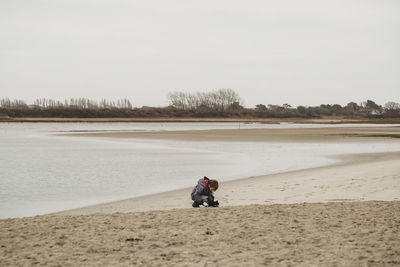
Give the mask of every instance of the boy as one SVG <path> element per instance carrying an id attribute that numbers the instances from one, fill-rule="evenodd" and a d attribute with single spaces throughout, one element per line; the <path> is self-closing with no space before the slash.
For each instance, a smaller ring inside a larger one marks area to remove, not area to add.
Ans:
<path id="1" fill-rule="evenodd" d="M 214 201 L 214 197 L 213 192 L 215 192 L 218 188 L 218 181 L 216 180 L 210 180 L 208 177 L 204 176 L 204 178 L 200 179 L 197 184 L 194 188 L 191 194 L 191 199 L 195 202 L 193 202 L 192 206 L 196 208 L 202 205 L 206 207 L 210 206 L 211 207 L 218 207 L 219 205 L 218 201 Z"/>

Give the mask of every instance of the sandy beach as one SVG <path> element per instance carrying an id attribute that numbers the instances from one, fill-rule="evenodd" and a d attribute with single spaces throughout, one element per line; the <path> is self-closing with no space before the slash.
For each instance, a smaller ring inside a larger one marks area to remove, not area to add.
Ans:
<path id="1" fill-rule="evenodd" d="M 40 265 L 61 266 L 130 266 L 134 265 L 141 266 L 400 266 L 400 243 L 398 238 L 400 226 L 400 202 L 372 202 L 352 202 L 280 205 L 258 205 L 212 208 L 190 209 L 179 209 L 167 211 L 152 211 L 141 213 L 120 213 L 74 216 L 41 216 L 30 218 L 0 220 L 0 266 Z"/>
<path id="2" fill-rule="evenodd" d="M 400 152 L 340 155 L 340 162 L 333 165 L 283 173 L 253 177 L 221 183 L 216 195 L 221 204 L 220 208 L 190 209 L 189 188 L 61 212 L 56 214 L 26 218 L 0 220 L 0 265 L 29 265 L 38 264 L 61 265 L 134 265 L 161 266 L 240 266 L 247 265 L 288 266 L 400 266 L 400 241 L 397 237 L 400 229 Z M 399 142 L 400 127 L 387 127 L 345 128 L 224 130 L 194 131 L 177 132 L 80 134 L 84 136 L 97 136 L 115 138 L 148 138 L 199 141 L 228 141 L 348 142 L 369 142 L 373 141 Z"/>

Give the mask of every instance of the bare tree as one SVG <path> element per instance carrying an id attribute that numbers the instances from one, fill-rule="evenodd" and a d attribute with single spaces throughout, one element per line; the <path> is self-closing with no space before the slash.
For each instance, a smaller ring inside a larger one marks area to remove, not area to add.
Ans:
<path id="1" fill-rule="evenodd" d="M 388 102 L 387 102 L 384 107 L 385 107 L 385 110 L 399 110 L 400 108 L 400 104 L 395 102 L 390 102 L 392 101 Z"/>
<path id="2" fill-rule="evenodd" d="M 169 94 L 168 97 L 171 105 L 178 109 L 187 110 L 194 110 L 200 107 L 205 107 L 210 109 L 214 111 L 222 112 L 226 110 L 236 104 L 239 106 L 243 101 L 235 91 L 231 89 L 221 89 L 216 91 L 208 92 L 187 93 L 183 92 L 174 92 Z"/>
<path id="3" fill-rule="evenodd" d="M 0 100 L 0 107 L 4 108 L 17 109 L 23 109 L 28 107 L 25 101 L 17 99 L 11 100 L 9 98 L 5 98 Z"/>
<path id="4" fill-rule="evenodd" d="M 44 109 L 55 108 L 90 109 L 94 110 L 99 109 L 109 109 L 113 108 L 122 109 L 132 109 L 133 107 L 131 103 L 128 99 L 119 99 L 116 101 L 110 101 L 103 98 L 99 103 L 96 101 L 84 98 L 72 98 L 68 100 L 61 101 L 57 101 L 50 99 L 43 98 L 41 99 L 36 99 L 34 102 L 34 106 L 39 107 Z"/>
<path id="5" fill-rule="evenodd" d="M 259 104 L 257 105 L 256 105 L 255 109 L 258 111 L 267 111 L 267 107 L 263 104 Z"/>

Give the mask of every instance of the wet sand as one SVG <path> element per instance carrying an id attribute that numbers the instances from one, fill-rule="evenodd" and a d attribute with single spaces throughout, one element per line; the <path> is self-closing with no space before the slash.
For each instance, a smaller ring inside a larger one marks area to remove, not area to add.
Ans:
<path id="1" fill-rule="evenodd" d="M 123 138 L 163 139 L 186 141 L 227 141 L 232 142 L 236 141 L 247 142 L 363 142 L 380 141 L 384 138 L 396 139 L 400 138 L 400 126 L 383 126 L 381 127 L 342 127 L 320 128 L 269 128 L 247 129 L 202 130 L 180 131 L 165 131 L 143 132 L 124 132 L 102 133 L 84 133 L 74 134 L 75 136 L 98 137 Z"/>

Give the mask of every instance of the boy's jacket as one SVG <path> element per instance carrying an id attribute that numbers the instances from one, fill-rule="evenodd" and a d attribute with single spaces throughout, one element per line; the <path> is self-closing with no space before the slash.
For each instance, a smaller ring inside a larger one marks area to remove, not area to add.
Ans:
<path id="1" fill-rule="evenodd" d="M 202 178 L 200 179 L 199 179 L 197 184 L 194 188 L 191 194 L 191 196 L 192 200 L 200 204 L 203 203 L 203 198 L 202 200 L 201 196 L 206 196 L 208 197 L 210 201 L 214 201 L 214 197 L 212 193 L 209 189 L 208 187 L 208 183 L 209 179 L 207 178 Z"/>

